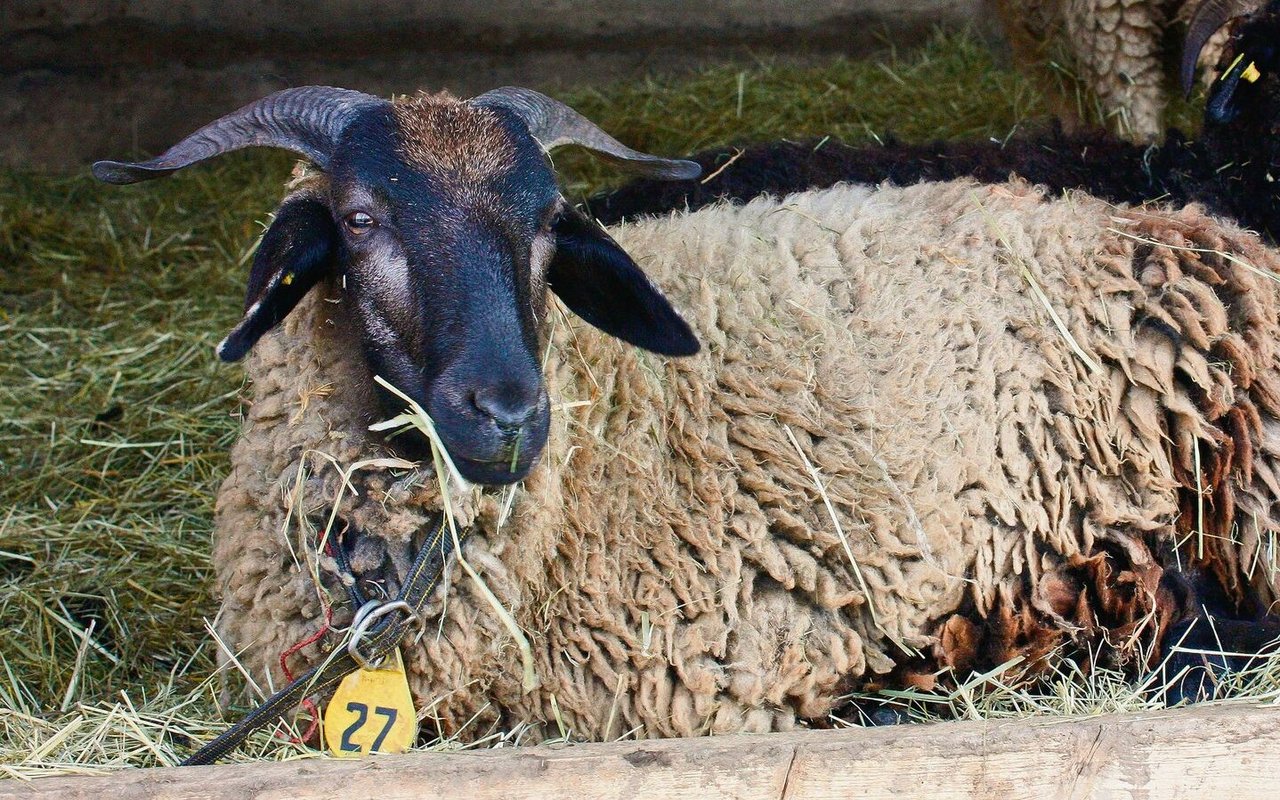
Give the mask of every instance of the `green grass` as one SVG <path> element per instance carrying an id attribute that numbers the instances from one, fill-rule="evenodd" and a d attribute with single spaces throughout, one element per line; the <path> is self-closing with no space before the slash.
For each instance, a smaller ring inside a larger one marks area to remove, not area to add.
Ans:
<path id="1" fill-rule="evenodd" d="M 275 152 L 236 153 L 165 180 L 124 188 L 99 186 L 86 175 L 55 177 L 0 171 L 0 521 L 0 708 L 0 773 L 33 774 L 74 764 L 170 764 L 187 741 L 174 727 L 204 738 L 220 718 L 209 690 L 200 686 L 214 666 L 204 620 L 213 616 L 209 547 L 214 499 L 238 425 L 241 370 L 218 363 L 212 348 L 238 317 L 250 251 L 289 174 L 292 159 Z M 1042 109 L 1036 91 L 971 36 L 939 35 L 919 50 L 867 62 L 840 60 L 805 68 L 763 63 L 562 96 L 626 143 L 654 152 L 681 155 L 704 147 L 758 139 L 832 136 L 867 142 L 888 131 L 906 140 L 969 136 L 1003 136 Z M 580 194 L 620 179 L 579 152 L 557 157 L 569 194 Z M 293 751 L 259 738 L 259 749 L 281 758 Z"/>

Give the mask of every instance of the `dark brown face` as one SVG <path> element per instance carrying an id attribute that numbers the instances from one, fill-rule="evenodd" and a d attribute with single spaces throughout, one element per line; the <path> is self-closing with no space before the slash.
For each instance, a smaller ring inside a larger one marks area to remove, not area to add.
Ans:
<path id="1" fill-rule="evenodd" d="M 507 111 L 423 98 L 366 110 L 347 126 L 327 167 L 327 189 L 293 196 L 281 207 L 256 256 L 249 289 L 246 318 L 221 347 L 223 358 L 236 359 L 264 332 L 281 319 L 322 275 L 336 273 L 356 318 L 370 369 L 426 408 L 461 475 L 478 484 L 504 484 L 523 479 L 544 449 L 549 425 L 549 403 L 540 364 L 541 337 L 549 287 L 587 321 L 630 342 L 661 352 L 688 354 L 698 349 L 690 330 L 623 251 L 602 230 L 565 205 L 544 152 L 518 117 Z M 403 401 L 383 392 L 387 415 L 400 412 Z"/>
<path id="2" fill-rule="evenodd" d="M 538 135 L 550 143 L 574 142 L 651 174 L 685 179 L 697 173 L 697 164 L 654 157 L 628 149 L 567 107 L 532 91 L 508 86 L 466 102 L 443 96 L 422 96 L 393 103 L 356 92 L 328 87 L 302 87 L 276 93 L 206 125 L 158 157 L 140 163 L 101 161 L 93 167 L 99 179 L 123 184 L 160 177 L 232 149 L 265 144 L 300 152 L 320 168 L 327 179 L 293 194 L 282 204 L 258 248 L 248 283 L 245 317 L 218 347 L 222 359 L 235 361 L 289 313 L 310 288 L 325 277 L 338 278 L 371 370 L 425 407 L 462 476 L 476 483 L 505 484 L 524 478 L 545 447 L 550 409 L 539 360 L 548 288 L 585 321 L 632 344 L 666 355 L 692 355 L 699 347 L 690 329 L 627 255 L 601 228 L 564 203 Z M 384 395 L 389 415 L 401 411 L 401 401 Z"/>
<path id="3" fill-rule="evenodd" d="M 425 407 L 464 477 L 480 483 L 506 483 L 525 476 L 545 444 L 550 409 L 539 362 L 541 322 L 546 309 L 545 272 L 554 249 L 552 226 L 562 205 L 555 177 L 541 149 L 516 118 L 495 110 L 421 101 L 393 106 L 364 118 L 349 127 L 329 169 L 329 204 L 340 238 L 342 256 L 337 264 L 363 330 L 365 350 L 372 369 Z"/>

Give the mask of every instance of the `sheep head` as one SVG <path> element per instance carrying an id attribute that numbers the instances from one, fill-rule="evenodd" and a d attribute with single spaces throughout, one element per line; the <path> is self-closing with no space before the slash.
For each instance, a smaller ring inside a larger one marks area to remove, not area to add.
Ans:
<path id="1" fill-rule="evenodd" d="M 1280 30 L 1280 2 L 1257 0 L 1206 0 L 1198 6 L 1190 19 L 1181 59 L 1181 80 L 1185 94 L 1190 94 L 1196 65 L 1204 48 L 1218 30 L 1229 23 L 1233 26 L 1231 38 L 1218 65 L 1218 76 L 1211 88 L 1206 108 L 1207 122 L 1225 123 L 1232 121 L 1242 105 L 1248 105 L 1252 95 L 1260 94 L 1275 82 L 1275 71 L 1280 65 L 1277 58 Z M 1261 81 L 1262 85 L 1251 91 L 1247 88 Z M 1243 89 L 1243 96 L 1238 99 L 1236 94 Z M 1265 94 L 1274 94 L 1273 88 Z"/>
<path id="2" fill-rule="evenodd" d="M 443 95 L 423 95 L 392 101 L 325 86 L 281 91 L 205 126 L 155 159 L 138 163 L 102 161 L 94 164 L 94 175 L 110 183 L 129 183 L 160 177 L 224 152 L 250 146 L 280 147 L 306 156 L 325 176 L 287 197 L 261 242 L 249 277 L 244 317 L 217 348 L 223 360 L 238 360 L 266 332 L 280 322 L 318 281 L 334 278 L 358 325 L 369 366 L 426 407 L 463 476 L 476 483 L 507 484 L 525 477 L 546 444 L 550 408 L 539 361 L 549 289 L 589 323 L 639 347 L 667 355 L 691 355 L 699 347 L 689 327 L 620 247 L 601 228 L 564 202 L 546 153 L 557 145 L 577 144 L 648 177 L 680 179 L 698 175 L 696 163 L 654 157 L 627 148 L 563 104 L 527 89 L 503 88 L 466 101 Z M 384 396 L 390 412 L 400 403 Z"/>
<path id="3" fill-rule="evenodd" d="M 1274 239 L 1280 236 L 1280 193 L 1277 188 L 1280 177 L 1280 0 L 1263 3 L 1252 0 L 1224 4 L 1226 10 L 1213 3 L 1206 3 L 1192 20 L 1185 59 L 1194 59 L 1200 45 L 1225 23 L 1230 32 L 1217 65 L 1217 77 L 1208 90 L 1200 140 L 1206 160 L 1204 165 L 1212 168 L 1213 190 L 1221 207 L 1231 208 L 1238 219 Z"/>
<path id="4" fill-rule="evenodd" d="M 1241 127 L 1250 129 L 1259 135 L 1274 137 L 1280 122 L 1280 1 L 1273 1 L 1262 8 L 1234 19 L 1231 34 L 1218 67 L 1218 77 L 1210 88 L 1205 110 L 1205 126 L 1231 124 L 1239 118 Z"/>

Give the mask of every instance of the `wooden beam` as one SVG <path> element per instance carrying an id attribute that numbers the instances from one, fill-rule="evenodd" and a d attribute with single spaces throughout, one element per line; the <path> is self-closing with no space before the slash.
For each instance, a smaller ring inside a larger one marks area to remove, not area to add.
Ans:
<path id="1" fill-rule="evenodd" d="M 209 798 L 327 798 L 393 800 L 512 800 L 557 798 L 638 800 L 671 798 L 799 800 L 962 799 L 1138 798 L 1231 800 L 1274 799 L 1280 782 L 1280 708 L 1233 705 L 1087 718 L 955 723 L 765 735 L 413 754 L 352 761 L 319 760 L 127 771 L 104 777 L 53 778 L 0 784 L 0 798 L 84 798 L 88 800 L 205 800 Z"/>

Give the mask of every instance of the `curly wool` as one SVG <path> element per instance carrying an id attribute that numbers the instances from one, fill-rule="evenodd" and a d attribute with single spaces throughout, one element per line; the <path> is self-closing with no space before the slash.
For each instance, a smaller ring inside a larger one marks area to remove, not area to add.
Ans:
<path id="1" fill-rule="evenodd" d="M 1117 132 L 1141 142 L 1159 137 L 1164 131 L 1163 119 L 1170 87 L 1163 65 L 1165 52 L 1177 49 L 1182 40 L 1174 41 L 1175 22 L 1185 22 L 1204 0 L 999 0 L 996 4 L 1016 59 L 1025 67 L 1037 67 L 1048 74 L 1046 47 L 1056 43 L 1068 49 L 1076 73 L 1098 100 Z M 1227 34 L 1219 31 L 1202 53 L 1200 64 L 1215 65 Z M 1078 113 L 1078 99 L 1051 92 L 1058 113 L 1072 120 Z M 1055 86 L 1061 77 L 1045 74 L 1045 87 Z"/>
<path id="2" fill-rule="evenodd" d="M 1272 508 L 1280 496 L 1275 285 L 1255 270 L 1280 270 L 1277 258 L 1251 235 L 1190 208 L 1175 212 L 1119 209 L 1082 194 L 1053 199 L 1027 184 L 981 185 L 963 181 L 903 188 L 842 187 L 614 228 L 616 238 L 686 314 L 705 346 L 696 358 L 669 360 L 648 355 L 558 314 L 549 338 L 548 381 L 555 410 L 548 448 L 503 520 L 503 497 L 481 492 L 460 498 L 472 534 L 463 551 L 530 638 L 539 687 L 524 693 L 513 642 L 456 564 L 435 600 L 423 637 L 405 654 L 414 696 L 435 729 L 471 738 L 521 723 L 590 739 L 781 730 L 828 715 L 851 688 L 925 682 L 937 666 L 974 667 L 1015 652 L 1035 657 L 1060 643 L 1112 643 L 1121 663 L 1183 613 L 1158 586 L 1174 547 L 1215 572 L 1233 595 L 1275 599 L 1280 583 L 1264 549 L 1280 529 Z M 324 611 L 305 556 L 342 482 L 316 451 L 347 465 L 393 452 L 365 429 L 375 415 L 369 375 L 345 328 L 342 295 L 333 285 L 309 298 L 248 360 L 253 398 L 218 505 L 215 562 L 223 604 L 218 630 L 255 679 L 279 686 L 281 653 L 318 630 Z M 337 513 L 354 540 L 354 570 L 392 593 L 412 551 L 414 534 L 441 501 L 429 473 L 373 466 L 355 472 Z M 320 659 L 334 636 L 291 657 L 294 671 Z M 1042 291 L 1080 351 L 1058 329 L 1032 283 Z M 320 556 L 321 581 L 334 587 L 333 559 Z"/>

